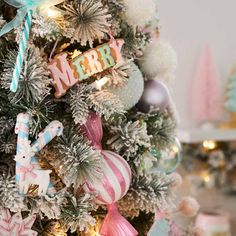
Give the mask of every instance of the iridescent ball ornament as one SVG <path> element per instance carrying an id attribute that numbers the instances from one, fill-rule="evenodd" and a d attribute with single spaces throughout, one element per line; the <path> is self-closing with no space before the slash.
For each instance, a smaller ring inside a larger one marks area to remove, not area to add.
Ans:
<path id="1" fill-rule="evenodd" d="M 159 109 L 163 110 L 169 107 L 171 99 L 170 98 L 170 94 L 168 89 L 166 85 L 162 82 L 155 80 L 149 80 L 145 82 L 143 95 L 142 96 L 140 100 L 136 106 L 140 112 L 147 113 L 152 109 Z"/>

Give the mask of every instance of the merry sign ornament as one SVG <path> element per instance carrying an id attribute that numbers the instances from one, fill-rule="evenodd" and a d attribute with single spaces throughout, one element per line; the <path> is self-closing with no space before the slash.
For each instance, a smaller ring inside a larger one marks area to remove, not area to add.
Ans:
<path id="1" fill-rule="evenodd" d="M 113 39 L 108 42 L 93 49 L 91 49 L 83 53 L 76 57 L 71 61 L 67 60 L 68 53 L 59 54 L 52 60 L 48 66 L 51 76 L 53 80 L 52 83 L 56 90 L 55 97 L 58 98 L 64 95 L 66 91 L 78 82 L 86 79 L 109 68 L 110 68 L 123 61 L 121 53 L 121 49 L 124 43 L 124 39 Z"/>

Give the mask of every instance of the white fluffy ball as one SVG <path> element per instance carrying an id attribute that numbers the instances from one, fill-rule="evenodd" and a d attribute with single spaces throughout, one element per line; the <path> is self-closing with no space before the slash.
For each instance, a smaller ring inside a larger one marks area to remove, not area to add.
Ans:
<path id="1" fill-rule="evenodd" d="M 152 79 L 155 77 L 158 78 L 164 78 L 175 73 L 177 66 L 177 56 L 175 51 L 171 45 L 168 42 L 164 41 L 156 40 L 149 44 L 145 49 L 143 57 L 141 61 L 141 65 L 142 71 Z"/>
<path id="2" fill-rule="evenodd" d="M 140 99 L 143 93 L 144 89 L 144 79 L 142 74 L 138 67 L 133 62 L 129 73 L 129 77 L 128 82 L 127 84 L 120 88 L 113 88 L 107 89 L 114 94 L 119 98 L 123 105 L 125 110 L 128 110 L 136 105 Z"/>
<path id="3" fill-rule="evenodd" d="M 127 21 L 130 25 L 134 26 L 138 26 L 143 27 L 150 21 L 154 19 L 157 13 L 157 7 L 156 0 L 124 0 L 124 1 L 126 8 L 126 13 L 125 11 Z"/>

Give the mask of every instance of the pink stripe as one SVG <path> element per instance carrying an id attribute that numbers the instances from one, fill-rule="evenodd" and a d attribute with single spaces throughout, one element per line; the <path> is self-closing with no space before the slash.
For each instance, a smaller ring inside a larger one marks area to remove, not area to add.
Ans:
<path id="1" fill-rule="evenodd" d="M 41 136 L 38 140 L 38 142 L 40 150 L 45 146 L 44 138 L 42 137 L 41 139 Z M 36 140 L 36 142 L 37 142 L 37 141 Z"/>
<path id="2" fill-rule="evenodd" d="M 102 184 L 104 188 L 105 188 L 112 200 L 114 202 L 116 198 L 115 193 L 115 192 L 112 185 L 110 183 L 109 178 L 107 178 L 107 177 L 104 172 L 104 176 L 102 180 Z"/>
<path id="3" fill-rule="evenodd" d="M 97 197 L 96 195 L 96 201 L 100 203 L 101 204 L 107 204 L 107 202 L 100 196 L 102 195 L 98 195 Z M 91 185 L 87 184 L 86 185 L 86 186 L 90 193 L 97 193 L 97 189 L 93 188 Z"/>
<path id="4" fill-rule="evenodd" d="M 120 184 L 121 190 L 121 194 L 122 196 L 117 196 L 116 200 L 118 197 L 119 199 L 126 193 L 127 184 L 125 179 L 120 171 L 112 161 L 112 160 L 109 159 L 109 156 L 108 158 L 104 152 L 103 155 L 105 160 L 108 164 L 116 176 L 118 180 L 118 181 Z"/>
<path id="5" fill-rule="evenodd" d="M 21 124 L 20 127 L 19 132 L 21 131 L 25 131 L 23 132 L 27 133 L 29 132 L 29 127 L 27 125 L 23 124 Z"/>
<path id="6" fill-rule="evenodd" d="M 131 170 L 128 164 L 125 160 L 124 158 L 119 155 L 115 153 L 110 151 L 105 151 L 111 155 L 116 156 L 118 161 L 121 163 L 122 163 L 122 164 L 125 168 L 128 174 L 129 174 L 130 180 L 132 179 L 132 175 Z"/>
<path id="7" fill-rule="evenodd" d="M 19 138 L 18 139 L 17 143 L 18 141 L 18 145 L 24 145 L 25 141 L 25 139 Z"/>

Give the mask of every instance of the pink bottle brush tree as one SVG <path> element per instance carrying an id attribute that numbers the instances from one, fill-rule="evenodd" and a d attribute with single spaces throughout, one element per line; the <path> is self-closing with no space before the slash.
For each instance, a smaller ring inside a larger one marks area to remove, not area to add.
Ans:
<path id="1" fill-rule="evenodd" d="M 197 66 L 196 74 L 193 82 L 192 97 L 192 114 L 195 121 L 202 125 L 209 124 L 214 124 L 214 122 L 220 121 L 222 117 L 223 113 L 223 91 L 219 80 L 217 71 L 216 66 L 214 62 L 211 50 L 209 46 L 205 46 Z"/>

